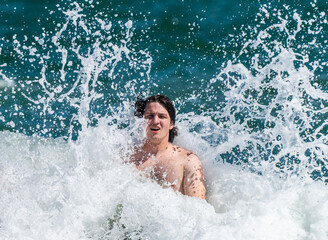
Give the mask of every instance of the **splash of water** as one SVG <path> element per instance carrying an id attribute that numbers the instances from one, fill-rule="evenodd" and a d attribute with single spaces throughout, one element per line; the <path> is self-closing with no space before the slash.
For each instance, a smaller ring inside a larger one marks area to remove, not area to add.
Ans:
<path id="1" fill-rule="evenodd" d="M 132 151 L 133 145 L 139 143 L 143 137 L 142 120 L 134 119 L 128 95 L 135 95 L 151 83 L 150 74 L 152 58 L 146 50 L 138 50 L 133 47 L 133 21 L 128 21 L 117 24 L 99 16 L 88 17 L 81 6 L 76 2 L 61 11 L 67 18 L 54 33 L 35 38 L 34 45 L 28 46 L 17 42 L 17 54 L 32 64 L 36 77 L 25 80 L 17 79 L 15 91 L 23 96 L 31 112 L 41 113 L 41 120 L 33 116 L 29 119 L 31 135 L 1 131 L 0 148 L 2 155 L 0 172 L 0 238 L 6 239 L 185 239 L 264 239 L 325 239 L 328 235 L 326 227 L 328 220 L 327 187 L 319 181 L 309 181 L 308 176 L 325 180 L 326 152 L 326 137 L 323 123 L 312 126 L 317 120 L 315 116 L 325 113 L 326 93 L 316 84 L 316 72 L 322 63 L 313 61 L 309 52 L 302 52 L 303 48 L 298 49 L 295 40 L 306 34 L 317 36 L 321 25 L 325 25 L 326 16 L 319 13 L 318 18 L 305 20 L 296 12 L 290 14 L 278 9 L 270 16 L 270 7 L 264 6 L 258 16 L 259 26 L 255 27 L 235 55 L 220 68 L 218 73 L 198 95 L 215 99 L 221 91 L 226 102 L 196 115 L 192 112 L 178 114 L 177 124 L 180 130 L 176 143 L 196 152 L 204 163 L 208 188 L 207 202 L 175 193 L 170 189 L 163 189 L 155 183 L 143 177 L 135 168 L 122 163 Z M 192 99 L 180 99 L 176 102 L 181 105 L 198 98 L 192 95 Z M 58 128 L 70 130 L 58 133 Z M 245 30 L 241 35 L 250 33 Z M 18 105 L 16 111 L 22 110 Z"/>
<path id="2" fill-rule="evenodd" d="M 216 114 L 216 121 L 220 123 L 220 128 L 225 130 L 221 137 L 225 139 L 217 148 L 218 160 L 248 165 L 256 171 L 266 174 L 272 171 L 280 171 L 285 178 L 294 173 L 304 178 L 311 174 L 312 178 L 327 181 L 327 140 L 325 119 L 328 96 L 326 91 L 320 89 L 318 73 L 324 68 L 323 59 L 314 60 L 311 54 L 316 50 L 326 51 L 326 46 L 312 43 L 324 35 L 322 26 L 327 27 L 326 14 L 315 12 L 311 19 L 304 20 L 297 11 L 290 13 L 288 5 L 281 9 L 274 9 L 264 5 L 256 20 L 259 24 L 250 32 L 255 38 L 246 40 L 237 54 L 234 54 L 233 60 L 226 62 L 218 75 L 209 82 L 208 87 L 211 94 L 219 87 L 225 89 L 224 96 L 226 100 L 223 107 Z M 308 44 L 300 41 L 300 39 L 314 39 Z M 272 21 L 276 15 L 277 22 L 268 24 L 265 20 Z M 249 31 L 243 30 L 241 36 L 249 35 Z"/>
<path id="3" fill-rule="evenodd" d="M 14 50 L 22 64 L 30 70 L 29 74 L 23 79 L 17 79 L 15 90 L 17 97 L 30 102 L 23 107 L 18 105 L 19 110 L 28 109 L 31 116 L 27 117 L 28 126 L 22 126 L 19 132 L 38 134 L 55 137 L 61 136 L 76 139 L 79 131 L 86 128 L 90 125 L 96 125 L 98 117 L 114 113 L 129 99 L 143 91 L 149 78 L 151 67 L 152 58 L 146 50 L 138 49 L 133 34 L 133 22 L 129 20 L 125 22 L 120 21 L 113 23 L 101 14 L 90 16 L 86 14 L 88 8 L 83 9 L 76 1 L 63 8 L 59 8 L 65 20 L 57 25 L 55 31 L 44 32 L 41 36 L 35 36 L 31 41 L 26 35 L 22 43 L 15 38 Z M 4 78 L 8 83 L 9 78 Z"/>

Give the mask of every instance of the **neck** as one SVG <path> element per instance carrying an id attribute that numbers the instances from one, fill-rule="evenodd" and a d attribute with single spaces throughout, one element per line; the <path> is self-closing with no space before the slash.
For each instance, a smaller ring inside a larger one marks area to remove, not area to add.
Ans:
<path id="1" fill-rule="evenodd" d="M 171 144 L 167 141 L 162 142 L 158 143 L 151 142 L 147 140 L 143 147 L 143 151 L 153 155 L 155 155 L 162 152 L 166 151 L 170 145 Z"/>

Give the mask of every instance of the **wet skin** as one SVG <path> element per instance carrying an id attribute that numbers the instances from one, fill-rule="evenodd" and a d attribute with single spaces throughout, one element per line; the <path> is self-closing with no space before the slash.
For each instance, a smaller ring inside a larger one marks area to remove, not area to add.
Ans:
<path id="1" fill-rule="evenodd" d="M 165 108 L 160 104 L 156 102 L 147 104 L 144 117 L 148 121 L 146 131 L 147 138 L 145 144 L 140 148 L 135 150 L 135 152 L 131 157 L 131 162 L 135 163 L 138 169 L 144 172 L 149 177 L 155 180 L 163 186 L 171 187 L 175 190 L 189 196 L 198 197 L 204 199 L 206 191 L 203 167 L 201 162 L 195 154 L 185 149 L 168 142 L 169 132 L 174 126 L 170 119 L 169 114 Z"/>

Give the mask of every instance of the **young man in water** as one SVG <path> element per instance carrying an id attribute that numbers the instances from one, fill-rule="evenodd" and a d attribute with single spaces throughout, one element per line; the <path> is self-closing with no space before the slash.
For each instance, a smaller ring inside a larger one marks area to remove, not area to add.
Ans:
<path id="1" fill-rule="evenodd" d="M 162 185 L 171 187 L 176 191 L 178 191 L 185 195 L 205 199 L 206 188 L 205 184 L 203 166 L 197 155 L 172 143 L 177 134 L 177 130 L 175 126 L 175 109 L 170 99 L 163 95 L 155 95 L 143 100 L 138 99 L 136 103 L 136 108 L 135 115 L 139 117 L 143 117 L 147 120 L 146 135 L 146 139 L 142 147 L 138 148 L 131 157 L 131 162 L 135 163 L 138 169 L 145 172 L 147 176 L 157 181 Z"/>

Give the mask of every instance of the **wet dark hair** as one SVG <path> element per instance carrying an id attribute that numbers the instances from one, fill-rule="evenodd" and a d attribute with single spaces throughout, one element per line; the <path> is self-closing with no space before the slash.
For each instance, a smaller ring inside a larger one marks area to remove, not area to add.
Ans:
<path id="1" fill-rule="evenodd" d="M 154 95 L 149 97 L 144 100 L 139 97 L 138 97 L 136 102 L 135 105 L 135 110 L 134 115 L 141 118 L 143 117 L 147 104 L 154 102 L 158 102 L 160 104 L 168 111 L 170 117 L 171 123 L 172 121 L 174 125 L 175 124 L 175 120 L 176 112 L 173 104 L 171 100 L 167 96 L 163 95 Z M 169 142 L 173 143 L 174 138 L 178 135 L 178 131 L 177 127 L 174 126 L 169 132 Z"/>

